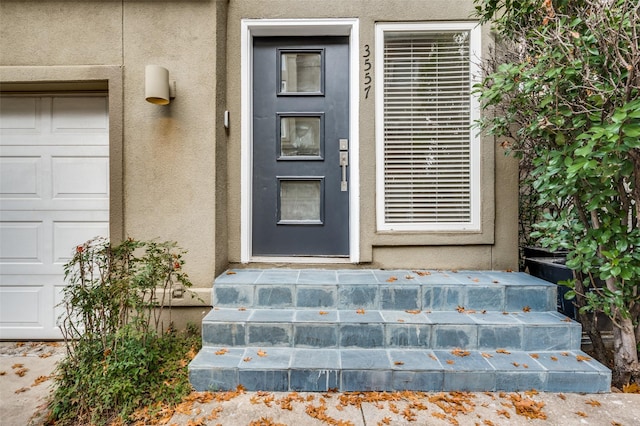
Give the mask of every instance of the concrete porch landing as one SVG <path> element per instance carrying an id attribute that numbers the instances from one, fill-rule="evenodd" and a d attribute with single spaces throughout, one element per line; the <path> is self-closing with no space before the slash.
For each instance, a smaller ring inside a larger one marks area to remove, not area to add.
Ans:
<path id="1" fill-rule="evenodd" d="M 191 383 L 198 390 L 233 390 L 240 384 L 249 390 L 282 391 L 320 391 L 413 390 L 518 391 L 531 389 L 556 392 L 609 392 L 611 372 L 580 351 L 581 325 L 556 312 L 557 286 L 525 274 L 494 271 L 451 271 L 283 269 L 237 269 L 223 274 L 215 280 L 213 291 L 214 308 L 202 322 L 203 348 L 189 366 Z"/>

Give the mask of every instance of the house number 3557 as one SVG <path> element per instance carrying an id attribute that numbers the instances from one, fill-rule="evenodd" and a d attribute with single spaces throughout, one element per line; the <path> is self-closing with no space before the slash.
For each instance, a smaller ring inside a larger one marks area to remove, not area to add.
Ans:
<path id="1" fill-rule="evenodd" d="M 372 66 L 370 58 L 371 54 L 370 50 L 370 46 L 368 44 L 364 46 L 364 54 L 363 52 L 364 66 L 363 70 L 364 72 L 364 87 L 365 99 L 368 99 L 371 88 L 371 84 L 372 80 L 371 75 L 371 70 Z"/>

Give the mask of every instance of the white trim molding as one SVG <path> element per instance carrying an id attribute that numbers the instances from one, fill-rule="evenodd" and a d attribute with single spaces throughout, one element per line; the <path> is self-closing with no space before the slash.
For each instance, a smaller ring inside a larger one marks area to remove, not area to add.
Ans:
<path id="1" fill-rule="evenodd" d="M 252 143 L 253 135 L 252 130 L 253 112 L 252 108 L 253 38 L 257 36 L 349 36 L 349 72 L 350 76 L 349 113 L 350 138 L 349 181 L 350 192 L 349 205 L 350 215 L 349 219 L 350 263 L 358 263 L 360 258 L 360 226 L 359 133 L 359 20 L 355 18 L 343 18 L 339 19 L 242 19 L 241 24 L 241 263 L 263 261 L 283 262 L 283 258 L 253 258 L 252 253 Z M 322 263 L 326 258 L 316 257 L 317 262 Z M 304 258 L 308 262 L 310 258 Z"/>

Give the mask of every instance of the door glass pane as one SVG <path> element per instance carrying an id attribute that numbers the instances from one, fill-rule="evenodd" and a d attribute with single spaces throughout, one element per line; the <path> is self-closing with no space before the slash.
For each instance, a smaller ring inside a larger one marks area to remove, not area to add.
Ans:
<path id="1" fill-rule="evenodd" d="M 280 221 L 306 221 L 321 222 L 321 184 L 320 180 L 303 180 L 299 181 L 291 180 L 282 180 L 280 183 Z"/>
<path id="2" fill-rule="evenodd" d="M 280 155 L 284 157 L 291 156 L 321 156 L 320 143 L 320 117 L 282 117 L 280 129 L 281 147 Z"/>
<path id="3" fill-rule="evenodd" d="M 281 93 L 290 93 L 321 92 L 321 54 L 318 52 L 302 53 L 298 52 L 281 53 Z"/>

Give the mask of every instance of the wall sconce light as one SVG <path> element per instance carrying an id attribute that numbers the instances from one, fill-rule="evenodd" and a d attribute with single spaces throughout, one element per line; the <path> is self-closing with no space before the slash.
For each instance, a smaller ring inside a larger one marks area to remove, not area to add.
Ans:
<path id="1" fill-rule="evenodd" d="M 163 67 L 155 65 L 147 65 L 145 69 L 145 99 L 149 102 L 158 105 L 165 105 L 169 104 L 171 99 L 175 98 L 175 80 L 169 81 L 169 71 Z"/>

